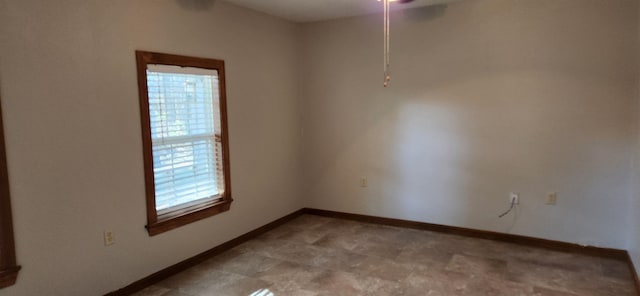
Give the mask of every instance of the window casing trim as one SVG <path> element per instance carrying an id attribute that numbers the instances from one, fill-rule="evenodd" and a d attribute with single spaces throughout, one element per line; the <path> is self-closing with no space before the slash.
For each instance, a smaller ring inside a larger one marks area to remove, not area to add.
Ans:
<path id="1" fill-rule="evenodd" d="M 15 245 L 13 233 L 13 228 L 10 197 L 6 152 L 4 137 L 4 130 L 2 120 L 2 111 L 0 106 L 0 289 L 14 285 L 17 279 L 18 273 L 21 267 L 16 264 Z"/>
<path id="2" fill-rule="evenodd" d="M 221 213 L 229 210 L 233 200 L 231 196 L 229 153 L 225 78 L 224 61 L 220 60 L 176 55 L 143 51 L 136 51 L 137 72 L 139 93 L 143 147 L 145 182 L 147 217 L 147 223 L 146 227 L 150 236 L 156 235 L 196 221 Z M 221 140 L 222 146 L 222 161 L 225 190 L 219 197 L 193 206 L 181 207 L 177 210 L 159 214 L 156 209 L 155 184 L 153 169 L 153 145 L 151 133 L 151 123 L 149 109 L 149 103 L 147 79 L 147 71 L 148 65 L 156 65 L 162 65 L 199 68 L 217 70 L 218 74 L 219 98 L 221 125 L 221 133 L 215 135 L 215 141 Z"/>

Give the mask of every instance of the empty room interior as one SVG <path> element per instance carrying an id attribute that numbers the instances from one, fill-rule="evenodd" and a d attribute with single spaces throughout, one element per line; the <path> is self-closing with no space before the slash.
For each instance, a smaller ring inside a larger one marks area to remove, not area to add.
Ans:
<path id="1" fill-rule="evenodd" d="M 0 296 L 196 296 L 451 295 L 610 296 L 639 295 L 640 241 L 640 0 L 95 0 L 0 0 Z"/>

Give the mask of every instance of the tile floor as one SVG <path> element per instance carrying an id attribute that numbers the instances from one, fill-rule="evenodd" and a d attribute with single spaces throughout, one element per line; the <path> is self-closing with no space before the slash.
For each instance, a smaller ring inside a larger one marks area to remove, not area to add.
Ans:
<path id="1" fill-rule="evenodd" d="M 135 294 L 137 296 L 198 296 L 227 295 L 256 296 L 367 295 L 418 295 L 423 296 L 448 295 L 536 295 L 541 296 L 636 295 L 630 272 L 626 263 L 614 260 L 571 254 L 492 241 L 431 232 L 369 224 L 310 215 L 303 215 L 290 222 L 188 270 Z"/>

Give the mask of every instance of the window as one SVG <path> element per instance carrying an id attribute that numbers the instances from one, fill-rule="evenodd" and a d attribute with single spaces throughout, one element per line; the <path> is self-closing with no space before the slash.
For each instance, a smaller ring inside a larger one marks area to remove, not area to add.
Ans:
<path id="1" fill-rule="evenodd" d="M 11 209 L 10 196 L 8 177 L 6 156 L 3 129 L 1 110 L 0 108 L 0 289 L 15 284 L 20 266 L 16 266 L 15 247 L 13 235 L 13 229 Z"/>
<path id="2" fill-rule="evenodd" d="M 226 104 L 224 66 L 224 62 L 219 60 L 189 57 L 149 52 L 136 51 L 144 157 L 148 229 L 150 235 L 155 235 L 204 218 L 229 210 L 231 202 Z"/>

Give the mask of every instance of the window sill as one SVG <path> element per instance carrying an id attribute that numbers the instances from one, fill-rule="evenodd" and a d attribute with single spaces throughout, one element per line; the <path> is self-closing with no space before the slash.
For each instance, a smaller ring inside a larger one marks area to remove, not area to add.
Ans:
<path id="1" fill-rule="evenodd" d="M 206 207 L 176 216 L 169 217 L 157 222 L 146 226 L 149 236 L 154 236 L 165 232 L 212 216 L 218 214 L 228 211 L 233 200 L 223 200 L 214 204 L 208 205 Z"/>
<path id="2" fill-rule="evenodd" d="M 8 287 L 14 285 L 17 279 L 18 273 L 21 268 L 20 266 L 16 266 L 0 270 L 0 288 L 3 288 Z"/>

